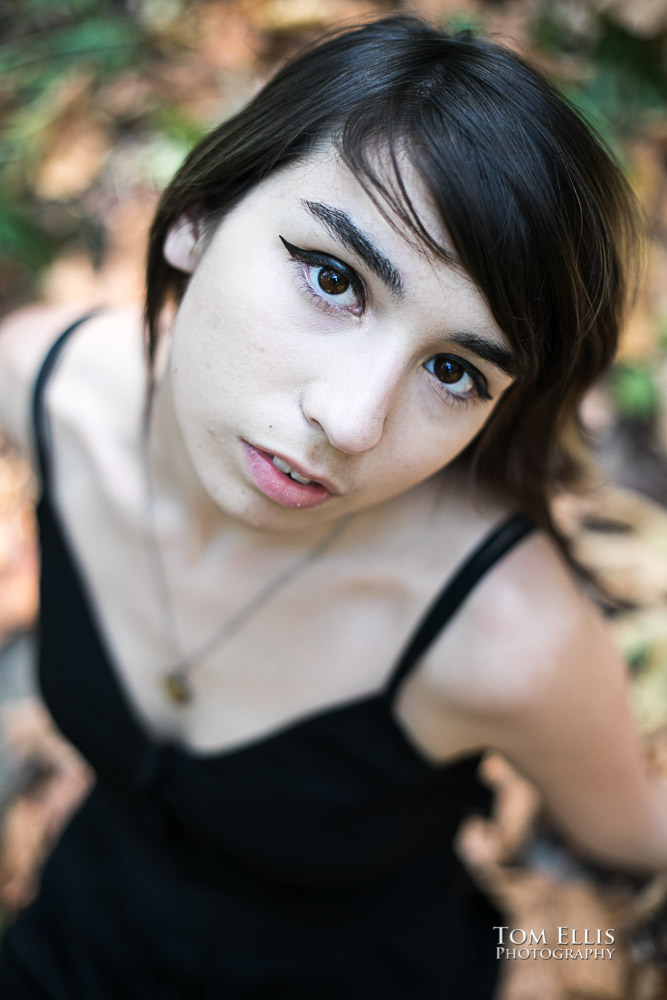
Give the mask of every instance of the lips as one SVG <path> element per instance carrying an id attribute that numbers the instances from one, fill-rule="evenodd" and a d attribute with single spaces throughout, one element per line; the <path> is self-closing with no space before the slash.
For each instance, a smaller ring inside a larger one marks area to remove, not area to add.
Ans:
<path id="1" fill-rule="evenodd" d="M 281 506 L 293 509 L 304 509 L 320 505 L 338 493 L 330 481 L 316 478 L 313 473 L 284 456 L 269 453 L 242 440 L 245 463 L 251 478 L 259 490 L 266 496 Z M 295 473 L 299 480 L 292 478 Z"/>

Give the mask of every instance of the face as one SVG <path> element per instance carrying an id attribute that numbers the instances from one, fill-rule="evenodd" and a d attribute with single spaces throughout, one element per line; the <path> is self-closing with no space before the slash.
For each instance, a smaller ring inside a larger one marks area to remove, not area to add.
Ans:
<path id="1" fill-rule="evenodd" d="M 201 250 L 189 225 L 182 223 L 171 232 L 164 251 L 169 262 L 193 273 L 173 326 L 171 381 L 175 409 L 191 465 L 208 495 L 221 510 L 248 525 L 265 530 L 299 530 L 381 504 L 423 482 L 449 464 L 477 434 L 511 381 L 511 351 L 478 289 L 463 272 L 432 259 L 390 226 L 340 159 L 330 152 L 274 173 L 229 213 Z M 444 244 L 447 237 L 415 183 L 409 193 L 429 230 Z"/>

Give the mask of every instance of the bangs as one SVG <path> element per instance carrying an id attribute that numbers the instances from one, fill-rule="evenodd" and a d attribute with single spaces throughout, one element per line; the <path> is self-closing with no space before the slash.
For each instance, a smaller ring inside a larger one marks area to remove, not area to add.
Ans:
<path id="1" fill-rule="evenodd" d="M 558 234 L 549 231 L 543 217 L 553 199 L 553 183 L 541 149 L 536 157 L 535 142 L 520 136 L 521 124 L 508 120 L 507 105 L 499 110 L 485 85 L 475 94 L 468 71 L 463 87 L 449 74 L 440 87 L 432 77 L 414 85 L 421 98 L 408 91 L 365 110 L 344 124 L 334 141 L 337 151 L 389 224 L 414 246 L 436 260 L 466 273 L 482 292 L 497 323 L 510 339 L 522 372 L 539 370 L 538 344 L 544 333 L 544 318 L 539 307 Z M 446 237 L 428 226 L 415 207 L 411 194 L 415 179 L 422 188 Z M 522 155 L 521 147 L 531 145 L 531 154 Z M 565 270 L 568 262 L 561 256 L 560 270 Z"/>
<path id="2" fill-rule="evenodd" d="M 577 429 L 577 408 L 588 387 L 609 369 L 640 259 L 642 221 L 634 194 L 603 141 L 555 87 L 512 50 L 468 33 L 448 35 L 411 16 L 397 15 L 325 36 L 288 61 L 244 109 L 213 131 L 195 147 L 162 197 L 151 229 L 147 269 L 146 321 L 149 386 L 163 309 L 180 302 L 190 278 L 165 261 L 164 246 L 169 231 L 184 215 L 200 220 L 206 232 L 224 222 L 225 215 L 273 171 L 306 159 L 325 147 L 334 148 L 388 223 L 424 255 L 461 271 L 475 283 L 518 360 L 519 378 L 508 388 L 467 455 L 482 481 L 492 484 L 553 531 L 546 497 L 578 475 L 579 462 L 568 443 Z M 415 209 L 416 190 L 428 206 L 428 218 Z"/>
<path id="3" fill-rule="evenodd" d="M 395 129 L 385 124 L 385 129 L 369 130 L 367 123 L 358 121 L 346 126 L 339 138 L 334 141 L 333 146 L 388 224 L 415 249 L 420 250 L 430 257 L 456 269 L 463 267 L 460 258 L 452 246 L 441 241 L 430 231 L 415 207 L 409 191 L 409 185 L 404 178 L 406 164 L 423 188 L 427 199 L 433 206 L 445 231 L 449 232 L 448 220 L 438 204 L 438 196 L 423 162 L 415 152 L 415 147 L 400 126 Z"/>
<path id="4" fill-rule="evenodd" d="M 625 293 L 619 257 L 618 219 L 631 218 L 629 190 L 620 175 L 613 176 L 607 152 L 591 139 L 589 128 L 563 98 L 510 51 L 475 40 L 456 39 L 443 60 L 441 51 L 427 52 L 407 85 L 373 96 L 342 125 L 335 142 L 341 156 L 389 222 L 436 259 L 466 272 L 482 292 L 496 321 L 512 344 L 524 379 L 552 378 L 554 365 L 565 375 L 577 363 L 578 348 L 606 308 L 620 309 Z M 415 209 L 405 177 L 406 162 L 425 191 L 451 243 L 447 245 L 429 230 Z M 600 198 L 599 177 L 605 175 L 616 186 L 614 201 Z"/>

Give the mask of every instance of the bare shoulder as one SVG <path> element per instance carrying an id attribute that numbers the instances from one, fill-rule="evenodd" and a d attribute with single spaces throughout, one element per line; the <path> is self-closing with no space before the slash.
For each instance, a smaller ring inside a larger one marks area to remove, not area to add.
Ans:
<path id="1" fill-rule="evenodd" d="M 28 452 L 30 443 L 29 410 L 32 387 L 42 360 L 49 347 L 63 329 L 76 318 L 76 310 L 70 307 L 33 306 L 18 311 L 5 318 L 0 325 L 0 425 L 13 444 L 24 452 Z"/>
<path id="2" fill-rule="evenodd" d="M 419 682 L 404 693 L 403 714 L 427 752 L 441 760 L 463 752 L 490 747 L 503 751 L 527 775 L 539 780 L 563 755 L 564 739 L 572 753 L 588 754 L 597 727 L 607 740 L 609 727 L 625 734 L 626 743 L 631 740 L 627 708 L 627 679 L 624 665 L 602 616 L 582 591 L 576 577 L 553 541 L 543 531 L 536 531 L 521 540 L 486 572 L 430 649 L 419 671 Z"/>
<path id="3" fill-rule="evenodd" d="M 96 412 L 103 413 L 105 400 L 111 395 L 128 397 L 136 393 L 141 374 L 141 318 L 139 307 L 106 310 L 92 317 L 76 331 L 67 347 L 50 390 L 50 413 L 55 424 L 62 419 L 83 425 L 88 418 L 91 400 L 97 400 Z M 85 307 L 62 306 L 37 306 L 24 309 L 6 318 L 0 326 L 0 424 L 11 441 L 27 455 L 31 452 L 30 404 L 34 383 L 43 360 L 51 346 L 65 328 L 88 311 Z"/>
<path id="4" fill-rule="evenodd" d="M 458 636 L 454 636 L 463 667 L 452 680 L 440 660 L 441 720 L 454 728 L 456 749 L 492 747 L 500 751 L 540 790 L 546 810 L 577 848 L 616 864 L 664 867 L 664 791 L 656 789 L 649 778 L 631 710 L 627 669 L 600 614 L 584 595 L 550 539 L 536 533 L 517 546 L 479 583 L 457 624 Z"/>
<path id="5" fill-rule="evenodd" d="M 477 584 L 433 651 L 433 669 L 445 698 L 483 720 L 534 712 L 539 704 L 551 705 L 558 692 L 567 689 L 569 699 L 585 685 L 593 685 L 606 670 L 615 669 L 618 657 L 601 616 L 581 588 L 573 572 L 551 538 L 537 530 L 521 541 L 495 564 Z"/>

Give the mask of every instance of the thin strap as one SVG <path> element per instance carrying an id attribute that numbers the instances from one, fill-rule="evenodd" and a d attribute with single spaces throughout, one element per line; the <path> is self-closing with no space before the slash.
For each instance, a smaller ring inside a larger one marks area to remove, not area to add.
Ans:
<path id="1" fill-rule="evenodd" d="M 514 546 L 538 526 L 534 521 L 522 514 L 514 514 L 491 530 L 446 584 L 427 611 L 404 651 L 386 689 L 388 697 L 392 698 L 401 681 L 455 613 L 478 582 L 493 565 Z"/>
<path id="2" fill-rule="evenodd" d="M 72 332 L 89 319 L 96 315 L 99 310 L 90 312 L 79 318 L 68 326 L 51 345 L 43 361 L 34 384 L 31 406 L 32 425 L 38 464 L 43 490 L 46 491 L 49 478 L 50 433 L 48 418 L 45 403 L 45 393 L 50 377 L 54 370 L 59 359 L 64 345 Z"/>

